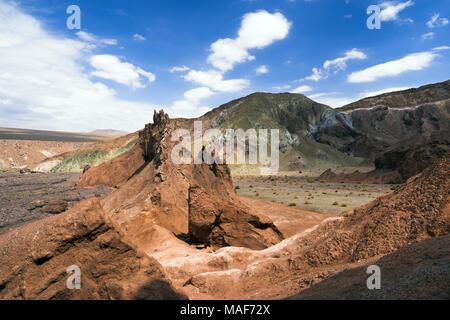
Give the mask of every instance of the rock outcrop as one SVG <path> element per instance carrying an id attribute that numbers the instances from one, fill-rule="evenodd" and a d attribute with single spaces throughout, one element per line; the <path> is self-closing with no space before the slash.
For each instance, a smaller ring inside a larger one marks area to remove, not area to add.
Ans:
<path id="1" fill-rule="evenodd" d="M 148 125 L 139 133 L 141 157 L 146 162 L 142 165 L 139 160 L 132 170 L 119 170 L 124 178 L 119 188 L 103 200 L 104 208 L 124 231 L 137 230 L 138 234 L 131 235 L 140 243 L 147 243 L 150 236 L 144 226 L 157 225 L 166 229 L 190 243 L 199 243 L 216 247 L 233 245 L 259 249 L 278 243 L 282 238 L 281 233 L 269 219 L 254 212 L 238 199 L 232 184 L 229 170 L 226 165 L 190 164 L 178 165 L 171 160 L 171 152 L 177 141 L 172 141 L 172 133 L 177 129 L 193 130 L 193 120 L 171 119 L 161 110 L 154 115 L 153 123 Z M 131 157 L 136 159 L 138 150 L 123 155 L 125 161 L 118 159 L 90 170 L 86 173 L 90 180 L 98 182 L 115 170 L 120 163 L 132 163 Z M 81 181 L 87 181 L 84 176 Z M 101 177 L 95 178 L 98 173 Z"/>
<path id="2" fill-rule="evenodd" d="M 186 298 L 174 289 L 157 261 L 143 255 L 124 242 L 119 234 L 107 221 L 98 199 L 85 200 L 66 213 L 34 222 L 0 236 L 0 299 L 24 299 L 29 300 L 40 299 L 181 299 Z M 71 290 L 67 285 L 70 275 L 66 270 L 75 265 L 80 269 L 81 288 Z"/>
<path id="3" fill-rule="evenodd" d="M 314 293 L 296 296 L 300 293 L 323 282 L 325 287 L 326 279 L 342 279 L 341 271 L 379 263 L 386 268 L 387 276 L 394 280 L 401 273 L 407 273 L 400 283 L 404 290 L 385 290 L 381 292 L 384 299 L 400 297 L 423 297 L 422 292 L 427 291 L 426 298 L 449 296 L 438 291 L 434 292 L 432 288 L 448 288 L 448 285 L 440 283 L 438 279 L 445 279 L 449 271 L 444 269 L 447 261 L 445 248 L 432 248 L 432 243 L 441 246 L 447 244 L 450 231 L 450 158 L 444 157 L 421 174 L 411 179 L 407 183 L 392 194 L 382 197 L 344 217 L 326 220 L 318 226 L 299 234 L 265 250 L 257 251 L 240 248 L 224 248 L 213 254 L 200 253 L 178 258 L 175 263 L 162 261 L 171 279 L 177 283 L 184 278 L 185 284 L 184 289 L 191 297 L 202 298 L 237 299 L 244 296 L 250 299 L 277 299 L 295 296 L 306 298 Z M 416 260 L 407 264 L 416 266 L 416 261 L 425 261 L 418 266 L 424 270 L 432 265 L 427 261 L 434 261 L 438 267 L 429 269 L 430 278 L 437 279 L 424 283 L 424 275 L 419 272 L 409 272 L 399 263 L 409 256 Z M 341 282 L 339 286 L 318 288 L 332 297 L 337 297 L 342 287 L 350 288 Z M 411 290 L 413 283 L 421 283 L 421 290 Z M 369 296 L 365 295 L 350 295 L 359 299 Z M 367 278 L 357 286 L 357 288 L 365 286 Z M 396 285 L 385 283 L 387 289 Z M 201 260 L 201 267 L 193 268 L 193 264 L 199 265 Z M 398 257 L 394 261 L 391 255 Z M 330 280 L 331 285 L 337 283 Z"/>

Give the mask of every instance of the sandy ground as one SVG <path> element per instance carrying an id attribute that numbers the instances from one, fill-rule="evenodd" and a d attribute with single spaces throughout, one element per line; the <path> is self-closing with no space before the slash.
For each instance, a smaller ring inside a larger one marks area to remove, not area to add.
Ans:
<path id="1" fill-rule="evenodd" d="M 332 183 L 316 181 L 305 177 L 292 175 L 288 176 L 259 177 L 255 176 L 239 177 L 233 177 L 233 181 L 237 192 L 240 196 L 271 201 L 279 203 L 309 211 L 324 213 L 339 214 L 347 212 L 366 204 L 380 196 L 390 193 L 396 186 L 391 185 L 375 184 Z"/>
<path id="2" fill-rule="evenodd" d="M 50 158 L 63 153 L 76 150 L 88 143 L 74 142 L 50 141 L 13 140 L 0 140 L 0 171 L 15 168 L 29 167 L 30 168 L 48 158 Z"/>

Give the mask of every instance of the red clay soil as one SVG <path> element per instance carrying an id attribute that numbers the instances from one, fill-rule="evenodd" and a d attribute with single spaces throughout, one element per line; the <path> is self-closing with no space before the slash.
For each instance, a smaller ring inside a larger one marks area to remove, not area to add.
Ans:
<path id="1" fill-rule="evenodd" d="M 287 206 L 283 204 L 273 202 L 260 199 L 241 197 L 241 199 L 244 203 L 258 214 L 266 216 L 276 225 L 285 238 L 288 238 L 318 225 L 324 220 L 336 216 L 331 214 L 327 214 L 308 211 L 297 208 Z"/>
<path id="2" fill-rule="evenodd" d="M 93 187 L 101 185 L 117 188 L 126 181 L 145 164 L 145 161 L 142 154 L 142 150 L 138 144 L 128 152 L 112 160 L 106 162 L 102 165 L 89 169 L 80 179 L 78 186 L 84 188 L 89 187 Z"/>
<path id="3" fill-rule="evenodd" d="M 66 213 L 34 222 L 0 236 L 0 299 L 167 299 L 180 299 L 185 297 L 176 292 L 166 278 L 161 266 L 157 261 L 139 253 L 121 240 L 120 236 L 107 221 L 98 200 L 92 199 L 83 202 Z M 65 284 L 70 275 L 65 272 L 67 268 L 75 264 L 81 268 L 81 290 L 69 290 Z"/>
<path id="4" fill-rule="evenodd" d="M 450 234 L 421 242 L 400 249 L 394 253 L 369 263 L 365 262 L 354 268 L 350 268 L 331 277 L 291 298 L 293 299 L 325 300 L 386 299 L 404 300 L 409 299 L 435 299 L 450 300 Z M 381 273 L 381 288 L 377 290 L 368 290 L 366 284 L 368 276 L 366 272 L 369 265 L 376 265 L 380 267 Z"/>
<path id="5" fill-rule="evenodd" d="M 192 275 L 186 282 L 184 289 L 191 297 L 225 299 L 255 298 L 278 299 L 293 296 L 346 269 L 378 260 L 384 256 L 389 255 L 402 248 L 440 236 L 444 236 L 450 234 L 450 208 L 449 204 L 450 164 L 449 158 L 444 158 L 418 176 L 409 180 L 407 184 L 391 195 L 380 198 L 345 218 L 325 222 L 313 230 L 286 240 L 278 245 L 260 252 L 251 251 L 223 252 L 230 259 L 239 257 L 239 266 L 228 262 L 228 268 L 222 266 Z M 430 257 L 425 250 L 420 259 L 439 259 L 440 253 L 437 249 L 434 257 L 432 251 Z M 162 262 L 172 279 L 178 283 L 174 275 L 180 275 L 168 268 L 169 262 Z M 394 298 L 400 294 L 385 292 L 385 298 Z M 441 294 L 433 293 L 430 289 L 428 298 L 441 297 Z M 405 273 L 409 272 L 400 263 L 397 267 Z M 437 282 L 430 280 L 429 287 L 434 288 Z M 177 268 L 183 268 L 183 262 L 179 261 Z M 410 279 L 411 283 L 421 279 Z"/>

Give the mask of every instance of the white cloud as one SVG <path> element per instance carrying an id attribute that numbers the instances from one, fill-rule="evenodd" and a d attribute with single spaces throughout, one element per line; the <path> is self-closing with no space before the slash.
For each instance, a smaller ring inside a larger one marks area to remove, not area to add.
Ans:
<path id="1" fill-rule="evenodd" d="M 363 98 L 372 97 L 388 93 L 394 92 L 407 90 L 413 87 L 392 87 L 390 88 L 386 88 L 381 90 L 373 91 L 366 91 L 360 94 L 360 98 L 362 99 Z"/>
<path id="2" fill-rule="evenodd" d="M 133 40 L 136 41 L 140 42 L 148 40 L 145 37 L 139 34 L 134 34 L 133 36 Z"/>
<path id="3" fill-rule="evenodd" d="M 255 69 L 255 71 L 257 75 L 261 75 L 269 73 L 269 69 L 268 66 L 264 65 L 263 65 L 259 66 L 259 67 Z"/>
<path id="4" fill-rule="evenodd" d="M 342 56 L 334 59 L 325 61 L 322 68 L 312 68 L 312 75 L 304 78 L 303 80 L 308 80 L 317 82 L 324 79 L 327 79 L 330 71 L 332 71 L 336 74 L 341 71 L 346 70 L 347 66 L 347 62 L 351 60 L 363 60 L 367 58 L 366 54 L 359 50 L 355 48 L 349 51 L 348 51 Z"/>
<path id="5" fill-rule="evenodd" d="M 190 70 L 190 68 L 186 66 L 176 66 L 174 67 L 173 67 L 169 70 L 171 73 L 182 72 L 186 72 Z"/>
<path id="6" fill-rule="evenodd" d="M 381 21 L 394 21 L 398 19 L 398 14 L 402 11 L 409 7 L 414 5 L 414 1 L 410 0 L 405 2 L 391 1 L 387 1 L 380 4 L 380 6 L 382 9 L 380 13 L 380 17 Z"/>
<path id="7" fill-rule="evenodd" d="M 420 71 L 430 66 L 431 64 L 439 55 L 432 51 L 428 51 L 426 52 L 421 52 L 408 55 L 400 59 L 373 66 L 364 70 L 358 71 L 353 73 L 348 76 L 348 82 L 355 83 L 366 83 L 375 81 L 385 77 L 394 77 L 410 71 Z"/>
<path id="8" fill-rule="evenodd" d="M 170 69 L 171 73 L 180 72 L 185 73 L 182 77 L 186 80 L 202 87 L 186 92 L 183 100 L 175 101 L 170 108 L 171 111 L 178 112 L 198 113 L 199 110 L 207 110 L 209 109 L 201 104 L 201 100 L 221 92 L 237 92 L 246 88 L 250 85 L 250 81 L 246 79 L 224 79 L 224 73 L 233 69 L 237 64 L 255 60 L 254 56 L 248 50 L 255 49 L 261 49 L 268 46 L 276 41 L 286 38 L 290 30 L 291 24 L 281 13 L 270 13 L 263 10 L 244 15 L 236 38 L 227 38 L 219 39 L 210 45 L 210 53 L 206 61 L 214 67 L 208 71 L 193 70 L 185 66 L 177 66 Z M 259 75 L 264 74 L 269 72 L 269 67 L 262 65 L 254 71 Z M 206 94 L 200 99 L 193 99 L 192 95 L 196 95 Z"/>
<path id="9" fill-rule="evenodd" d="M 231 70 L 236 64 L 254 60 L 256 58 L 248 52 L 252 49 L 261 49 L 275 42 L 286 38 L 290 30 L 291 24 L 282 14 L 278 12 L 273 14 L 266 11 L 257 11 L 259 12 L 248 13 L 243 17 L 237 38 L 233 39 L 230 38 L 220 39 L 213 43 L 210 48 L 211 53 L 208 58 L 208 62 L 216 68 L 224 72 Z"/>
<path id="10" fill-rule="evenodd" d="M 100 38 L 90 33 L 83 31 L 79 31 L 75 34 L 83 41 L 95 45 L 117 45 L 118 43 L 117 39 Z"/>
<path id="11" fill-rule="evenodd" d="M 326 75 L 324 75 L 322 70 L 317 68 L 313 68 L 312 70 L 313 74 L 305 78 L 305 80 L 308 80 L 317 82 L 321 80 L 326 78 Z"/>
<path id="12" fill-rule="evenodd" d="M 356 100 L 350 98 L 341 96 L 337 93 L 320 93 L 316 94 L 310 95 L 307 97 L 319 103 L 321 103 L 329 106 L 333 108 L 338 108 L 346 105 Z"/>
<path id="13" fill-rule="evenodd" d="M 441 47 L 436 47 L 431 50 L 433 51 L 439 51 L 450 50 L 450 46 L 439 46 Z"/>
<path id="14" fill-rule="evenodd" d="M 216 93 L 207 87 L 198 87 L 185 92 L 184 95 L 184 100 L 180 100 L 176 101 L 170 106 L 168 110 L 169 114 L 170 114 L 192 117 L 200 116 L 210 110 L 210 108 L 201 104 L 203 100 L 212 96 Z"/>
<path id="15" fill-rule="evenodd" d="M 286 91 L 290 89 L 291 87 L 291 85 L 284 85 L 280 86 L 275 86 L 271 88 L 277 91 Z"/>
<path id="16" fill-rule="evenodd" d="M 440 14 L 438 13 L 434 13 L 436 14 L 433 14 L 429 21 L 427 23 L 428 28 L 432 28 L 441 27 L 445 26 L 449 24 L 449 20 L 446 18 L 440 18 Z"/>
<path id="17" fill-rule="evenodd" d="M 224 80 L 222 73 L 218 71 L 214 70 L 204 71 L 190 70 L 184 77 L 185 80 L 195 83 L 202 86 L 205 86 L 213 90 L 221 92 L 235 92 L 239 91 L 248 87 L 250 83 L 249 80 L 243 79 L 236 79 Z"/>
<path id="18" fill-rule="evenodd" d="M 361 51 L 357 49 L 353 49 L 347 52 L 346 52 L 344 56 L 340 57 L 337 58 L 333 60 L 329 60 L 325 61 L 323 67 L 325 70 L 334 69 L 334 72 L 342 71 L 346 70 L 347 66 L 347 61 L 352 60 L 363 60 L 367 58 L 366 54 L 365 54 Z"/>
<path id="19" fill-rule="evenodd" d="M 215 93 L 212 91 L 207 87 L 198 87 L 200 88 L 195 88 L 185 92 L 184 96 L 187 100 L 197 102 L 210 97 Z"/>
<path id="20" fill-rule="evenodd" d="M 313 90 L 312 87 L 305 85 L 301 85 L 303 86 L 300 86 L 291 91 L 291 93 L 301 94 L 312 91 Z"/>
<path id="21" fill-rule="evenodd" d="M 210 48 L 212 52 L 208 58 L 208 62 L 212 64 L 216 68 L 224 72 L 233 69 L 234 65 L 238 63 L 242 63 L 256 59 L 251 55 L 246 48 L 239 46 L 235 40 L 227 38 L 228 39 L 220 39 L 213 43 Z"/>
<path id="22" fill-rule="evenodd" d="M 423 40 L 433 40 L 434 38 L 434 32 L 432 32 L 424 34 L 421 36 Z"/>
<path id="23" fill-rule="evenodd" d="M 129 86 L 134 89 L 145 88 L 144 79 L 145 79 L 149 82 L 154 82 L 156 79 L 155 75 L 140 68 L 133 65 L 133 64 L 121 61 L 118 57 L 111 55 L 104 54 L 102 55 L 95 55 L 90 58 L 90 65 L 97 70 L 92 72 L 92 75 L 97 77 L 110 80 Z"/>
<path id="24" fill-rule="evenodd" d="M 308 98 L 320 103 L 327 105 L 331 107 L 336 108 L 342 107 L 351 103 L 365 98 L 372 97 L 388 93 L 407 90 L 412 88 L 415 86 L 410 86 L 406 87 L 392 87 L 374 91 L 365 91 L 360 93 L 353 96 L 343 96 L 340 92 L 321 93 L 313 94 L 308 96 Z"/>
<path id="25" fill-rule="evenodd" d="M 47 32 L 39 21 L 22 11 L 18 6 L 0 2 L 0 76 L 0 100 L 9 102 L 0 106 L 0 126 L 76 131 L 86 131 L 101 128 L 111 128 L 132 131 L 142 128 L 144 124 L 150 121 L 154 108 L 151 104 L 120 99 L 114 90 L 98 82 L 94 82 L 86 71 L 82 63 L 90 57 L 89 45 L 81 41 L 56 37 Z"/>

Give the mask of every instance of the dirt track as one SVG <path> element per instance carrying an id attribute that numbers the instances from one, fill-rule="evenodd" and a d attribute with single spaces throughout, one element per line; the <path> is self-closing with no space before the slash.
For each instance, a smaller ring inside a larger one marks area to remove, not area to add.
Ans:
<path id="1" fill-rule="evenodd" d="M 95 196 L 103 196 L 108 190 L 108 188 L 100 187 L 89 189 L 78 188 L 75 184 L 79 178 L 79 174 L 29 174 L 5 173 L 0 175 L 0 234 L 5 232 L 16 226 L 51 215 L 44 212 L 43 208 L 50 203 L 57 201 L 67 203 L 68 209 L 76 203 L 84 199 Z"/>

